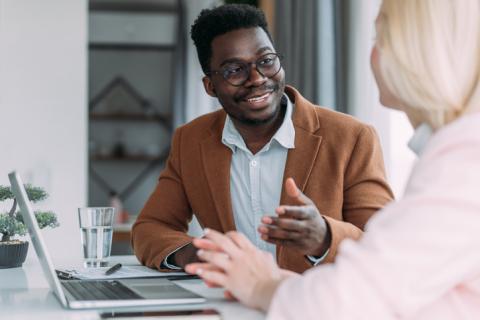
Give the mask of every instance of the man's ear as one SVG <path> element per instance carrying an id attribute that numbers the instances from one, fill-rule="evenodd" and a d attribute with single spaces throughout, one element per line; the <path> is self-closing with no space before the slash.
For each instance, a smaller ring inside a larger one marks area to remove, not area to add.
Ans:
<path id="1" fill-rule="evenodd" d="M 210 77 L 206 76 L 205 75 L 202 79 L 203 84 L 206 92 L 209 96 L 213 97 L 217 97 L 215 89 Z"/>

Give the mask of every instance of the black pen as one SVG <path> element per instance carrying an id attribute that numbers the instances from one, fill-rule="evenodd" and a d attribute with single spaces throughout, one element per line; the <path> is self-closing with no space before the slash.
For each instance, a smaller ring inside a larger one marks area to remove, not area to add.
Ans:
<path id="1" fill-rule="evenodd" d="M 105 275 L 110 275 L 119 270 L 122 266 L 122 264 L 118 263 L 116 264 L 107 270 L 105 271 Z"/>
<path id="2" fill-rule="evenodd" d="M 73 280 L 78 279 L 75 277 L 70 273 L 64 271 L 56 270 L 55 270 L 57 275 L 60 280 Z"/>

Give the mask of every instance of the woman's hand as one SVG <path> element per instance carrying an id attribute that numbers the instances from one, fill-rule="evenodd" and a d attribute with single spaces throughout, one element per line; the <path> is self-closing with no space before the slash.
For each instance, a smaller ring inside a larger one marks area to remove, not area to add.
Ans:
<path id="1" fill-rule="evenodd" d="M 231 295 L 247 306 L 260 309 L 266 311 L 277 287 L 281 281 L 293 273 L 279 269 L 271 254 L 258 249 L 242 234 L 232 231 L 224 235 L 213 230 L 205 229 L 205 239 L 194 239 L 193 244 L 199 248 L 198 257 L 205 262 L 193 263 L 186 266 L 186 272 L 197 274 L 211 286 L 221 286 L 227 290 L 227 296 Z"/>

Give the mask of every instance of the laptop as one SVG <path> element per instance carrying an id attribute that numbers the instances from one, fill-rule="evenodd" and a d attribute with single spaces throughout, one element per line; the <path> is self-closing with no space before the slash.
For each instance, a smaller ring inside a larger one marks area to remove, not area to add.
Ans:
<path id="1" fill-rule="evenodd" d="M 42 236 L 21 178 L 16 172 L 11 172 L 9 177 L 13 193 L 19 205 L 24 222 L 27 227 L 35 250 L 46 278 L 51 289 L 63 307 L 69 309 L 113 308 L 122 307 L 130 307 L 191 304 L 204 303 L 206 299 L 179 286 L 165 278 L 132 279 L 112 280 L 72 280 L 60 281 L 57 276 L 49 254 Z"/>

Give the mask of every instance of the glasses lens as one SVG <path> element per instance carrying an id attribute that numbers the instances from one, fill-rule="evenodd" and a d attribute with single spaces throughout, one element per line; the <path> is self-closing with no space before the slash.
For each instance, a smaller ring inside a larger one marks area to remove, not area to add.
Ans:
<path id="1" fill-rule="evenodd" d="M 280 60 L 276 54 L 267 54 L 260 58 L 256 63 L 257 69 L 266 77 L 271 77 L 275 75 L 280 69 L 281 67 Z"/>
<path id="2" fill-rule="evenodd" d="M 225 80 L 231 84 L 235 86 L 240 86 L 248 80 L 250 71 L 249 64 L 239 62 L 235 63 L 230 63 L 223 66 L 222 70 L 222 74 Z M 255 62 L 255 66 L 258 71 L 263 76 L 269 78 L 274 76 L 278 73 L 281 68 L 280 58 L 277 54 L 271 53 L 263 56 Z"/>
<path id="3" fill-rule="evenodd" d="M 241 85 L 248 77 L 247 65 L 240 63 L 232 63 L 225 65 L 223 68 L 223 77 L 230 83 L 234 85 Z"/>

